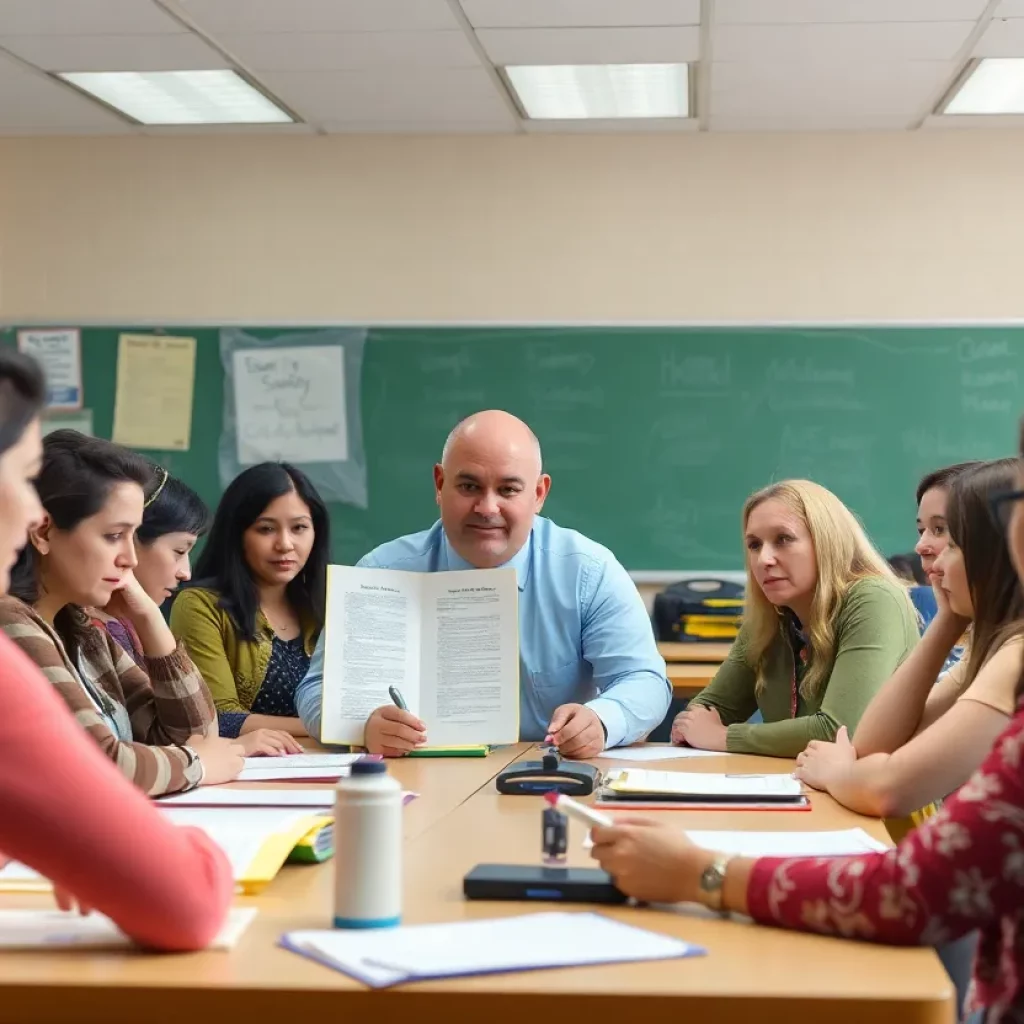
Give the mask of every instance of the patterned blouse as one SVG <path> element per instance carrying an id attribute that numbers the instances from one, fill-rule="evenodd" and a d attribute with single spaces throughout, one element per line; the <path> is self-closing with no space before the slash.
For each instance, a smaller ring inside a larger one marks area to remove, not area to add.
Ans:
<path id="1" fill-rule="evenodd" d="M 1024 1020 L 1024 714 L 1024 701 L 986 760 L 970 780 L 934 815 L 888 852 L 857 857 L 792 860 L 761 857 L 754 865 L 748 889 L 749 914 L 757 920 L 790 928 L 900 945 L 943 945 L 978 928 L 981 935 L 966 1013 L 987 1008 L 986 1024 Z"/>
<path id="2" fill-rule="evenodd" d="M 219 714 L 220 736 L 238 738 L 242 726 L 249 713 L 285 717 L 296 717 L 295 691 L 309 669 L 310 657 L 305 651 L 302 635 L 286 642 L 275 635 L 272 641 L 272 650 L 265 678 L 248 713 L 224 712 Z"/>

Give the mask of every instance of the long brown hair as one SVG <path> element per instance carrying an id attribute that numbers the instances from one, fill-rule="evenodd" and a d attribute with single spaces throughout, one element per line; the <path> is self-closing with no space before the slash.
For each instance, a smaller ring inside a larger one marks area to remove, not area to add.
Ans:
<path id="1" fill-rule="evenodd" d="M 991 511 L 990 499 L 995 495 L 1013 489 L 1018 473 L 1018 459 L 1009 458 L 988 462 L 958 474 L 950 481 L 947 502 L 947 518 L 951 542 L 961 550 L 974 613 L 965 679 L 970 684 L 988 659 L 1009 639 L 1024 634 L 1024 589 L 1013 565 L 1004 532 Z"/>

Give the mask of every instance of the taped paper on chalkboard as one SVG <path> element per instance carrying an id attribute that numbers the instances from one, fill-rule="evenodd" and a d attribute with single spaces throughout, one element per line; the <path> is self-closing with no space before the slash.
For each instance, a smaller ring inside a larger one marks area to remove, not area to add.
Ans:
<path id="1" fill-rule="evenodd" d="M 258 336 L 228 327 L 220 332 L 221 356 L 225 374 L 224 422 L 219 455 L 221 482 L 225 486 L 244 468 L 267 460 L 295 464 L 309 476 L 325 500 L 343 502 L 365 508 L 368 502 L 361 420 L 360 381 L 366 330 L 337 329 Z"/>

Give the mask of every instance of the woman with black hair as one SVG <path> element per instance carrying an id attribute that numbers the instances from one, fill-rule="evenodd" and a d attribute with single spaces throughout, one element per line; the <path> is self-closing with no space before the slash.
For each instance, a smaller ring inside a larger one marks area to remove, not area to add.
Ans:
<path id="1" fill-rule="evenodd" d="M 218 845 L 198 829 L 175 827 L 115 765 L 72 716 L 51 682 L 16 644 L 0 632 L 0 869 L 9 857 L 51 879 L 60 907 L 89 906 L 111 917 L 124 932 L 150 949 L 185 950 L 200 948 L 212 940 L 225 918 L 234 890 L 231 867 Z M 33 361 L 9 349 L 0 349 L 0 594 L 7 591 L 10 568 L 28 536 L 46 517 L 33 481 L 40 469 L 42 452 L 39 417 L 46 391 L 41 372 Z"/>
<path id="2" fill-rule="evenodd" d="M 195 491 L 160 467 L 154 467 L 156 486 L 145 501 L 142 524 L 135 533 L 134 544 L 137 563 L 134 570 L 135 579 L 158 607 L 173 594 L 181 584 L 191 579 L 190 555 L 197 541 L 209 527 L 209 510 Z M 131 656 L 140 667 L 145 667 L 145 657 L 141 643 L 130 619 L 115 617 L 99 610 L 93 617 Z"/>
<path id="3" fill-rule="evenodd" d="M 310 657 L 324 623 L 326 572 L 329 556 L 329 524 L 326 506 L 307 477 L 289 464 L 263 463 L 245 470 L 227 488 L 219 504 L 211 531 L 196 569 L 197 584 L 182 592 L 172 606 L 171 629 L 183 642 L 207 682 L 218 708 L 221 736 L 238 737 L 249 754 L 296 752 L 301 749 L 293 737 L 307 734 L 295 710 L 294 692 L 308 669 Z"/>

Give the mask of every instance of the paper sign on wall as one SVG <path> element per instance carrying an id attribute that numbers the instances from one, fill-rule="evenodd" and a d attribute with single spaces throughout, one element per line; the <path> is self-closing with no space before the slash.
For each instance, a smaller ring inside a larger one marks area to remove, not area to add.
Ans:
<path id="1" fill-rule="evenodd" d="M 55 330 L 19 330 L 18 335 L 18 347 L 20 351 L 34 357 L 43 367 L 47 383 L 47 408 L 51 410 L 76 410 L 82 408 L 83 394 L 81 368 L 80 333 L 76 328 Z"/>
<path id="2" fill-rule="evenodd" d="M 234 393 L 237 428 L 237 459 L 242 466 L 269 460 L 303 463 L 344 462 L 349 458 L 343 347 L 334 345 L 237 350 L 233 353 Z"/>
<path id="3" fill-rule="evenodd" d="M 113 435 L 114 442 L 135 448 L 186 451 L 190 446 L 196 348 L 196 338 L 122 334 L 119 343 Z"/>

